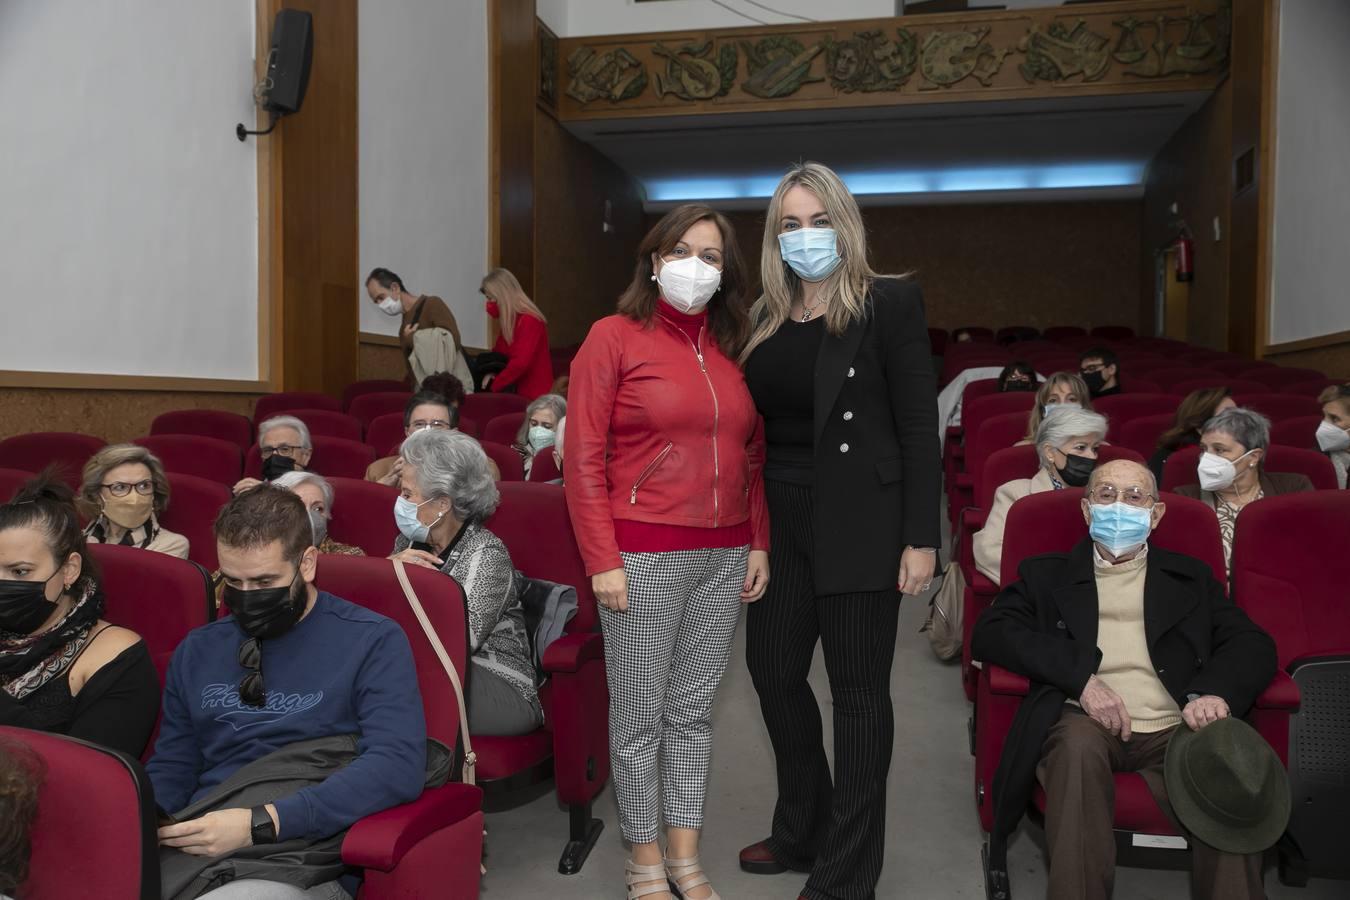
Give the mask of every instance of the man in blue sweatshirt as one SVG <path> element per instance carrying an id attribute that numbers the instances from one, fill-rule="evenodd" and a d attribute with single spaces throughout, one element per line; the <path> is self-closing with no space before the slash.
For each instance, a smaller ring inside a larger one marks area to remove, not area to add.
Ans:
<path id="1" fill-rule="evenodd" d="M 403 631 L 394 621 L 315 588 L 317 554 L 305 505 L 289 490 L 263 485 L 235 496 L 214 522 L 225 603 L 233 615 L 194 630 L 176 650 L 167 675 L 161 729 L 148 770 L 161 809 L 182 810 L 248 764 L 287 745 L 324 736 L 359 734 L 357 757 L 325 780 L 255 809 L 225 809 L 158 829 L 161 843 L 195 855 L 222 856 L 249 845 L 301 838 L 322 839 L 341 832 L 363 817 L 416 798 L 424 787 L 427 731 L 410 646 Z"/>

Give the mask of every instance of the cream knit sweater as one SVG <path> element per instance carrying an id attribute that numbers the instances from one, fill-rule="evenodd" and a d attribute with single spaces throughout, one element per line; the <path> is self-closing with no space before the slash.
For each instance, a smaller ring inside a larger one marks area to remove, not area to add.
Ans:
<path id="1" fill-rule="evenodd" d="M 1182 720 L 1179 708 L 1155 673 L 1148 650 L 1144 621 L 1144 591 L 1148 557 L 1144 554 L 1130 561 L 1114 565 L 1096 565 L 1095 571 L 1099 608 L 1099 619 L 1097 644 L 1102 653 L 1102 660 L 1096 675 L 1121 697 L 1130 715 L 1132 732 L 1154 733 L 1179 724 Z"/>

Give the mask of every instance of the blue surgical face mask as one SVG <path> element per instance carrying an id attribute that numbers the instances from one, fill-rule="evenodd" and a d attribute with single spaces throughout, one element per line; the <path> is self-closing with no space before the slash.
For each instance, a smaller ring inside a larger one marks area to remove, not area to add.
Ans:
<path id="1" fill-rule="evenodd" d="M 399 530 L 406 538 L 414 543 L 428 543 L 430 528 L 438 522 L 445 514 L 441 513 L 434 522 L 429 525 L 421 522 L 417 515 L 419 508 L 432 500 L 428 500 L 419 505 L 404 497 L 400 496 L 395 500 L 394 515 Z"/>
<path id="2" fill-rule="evenodd" d="M 1152 529 L 1152 509 L 1132 506 L 1118 501 L 1111 504 L 1090 504 L 1090 536 L 1114 557 L 1119 557 L 1136 551 L 1144 545 Z"/>
<path id="3" fill-rule="evenodd" d="M 803 281 L 816 282 L 824 280 L 837 268 L 841 261 L 837 248 L 837 235 L 833 228 L 799 228 L 779 234 L 778 239 L 782 258 Z"/>
<path id="4" fill-rule="evenodd" d="M 552 447 L 556 441 L 556 432 L 552 429 L 542 426 L 534 426 L 528 429 L 528 442 L 532 451 L 536 453 L 548 447 Z"/>

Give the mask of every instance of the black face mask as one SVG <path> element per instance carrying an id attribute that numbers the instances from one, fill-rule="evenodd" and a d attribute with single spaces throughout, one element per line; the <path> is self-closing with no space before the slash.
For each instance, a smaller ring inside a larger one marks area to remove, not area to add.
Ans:
<path id="1" fill-rule="evenodd" d="M 298 572 L 289 586 L 251 590 L 245 590 L 226 585 L 223 590 L 223 601 L 243 631 L 252 637 L 263 639 L 274 639 L 283 635 L 296 625 L 304 611 L 307 599 L 306 585 Z"/>
<path id="2" fill-rule="evenodd" d="M 1106 378 L 1101 370 L 1094 372 L 1082 374 L 1082 378 L 1091 393 L 1096 396 L 1104 387 Z"/>
<path id="3" fill-rule="evenodd" d="M 1020 392 L 1037 390 L 1038 386 L 1034 381 L 1012 380 L 1008 380 L 1004 385 L 1003 392 Z"/>
<path id="4" fill-rule="evenodd" d="M 54 604 L 45 597 L 45 587 L 51 577 L 44 581 L 0 580 L 0 630 L 26 635 L 34 632 L 53 612 Z"/>
<path id="5" fill-rule="evenodd" d="M 300 468 L 293 458 L 274 453 L 274 454 L 263 461 L 261 472 L 264 480 L 269 482 L 284 474 Z"/>
<path id="6" fill-rule="evenodd" d="M 1096 461 L 1086 457 L 1065 453 L 1066 463 L 1063 467 L 1056 467 L 1060 479 L 1065 486 L 1078 488 L 1086 486 L 1096 465 Z"/>

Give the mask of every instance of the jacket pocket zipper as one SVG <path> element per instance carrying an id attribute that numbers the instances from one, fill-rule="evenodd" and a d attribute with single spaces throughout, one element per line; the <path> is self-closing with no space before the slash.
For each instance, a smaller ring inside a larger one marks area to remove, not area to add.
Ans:
<path id="1" fill-rule="evenodd" d="M 632 487 L 630 494 L 630 505 L 636 505 L 638 489 L 654 472 L 673 448 L 673 442 L 668 442 L 657 455 L 642 471 Z"/>

